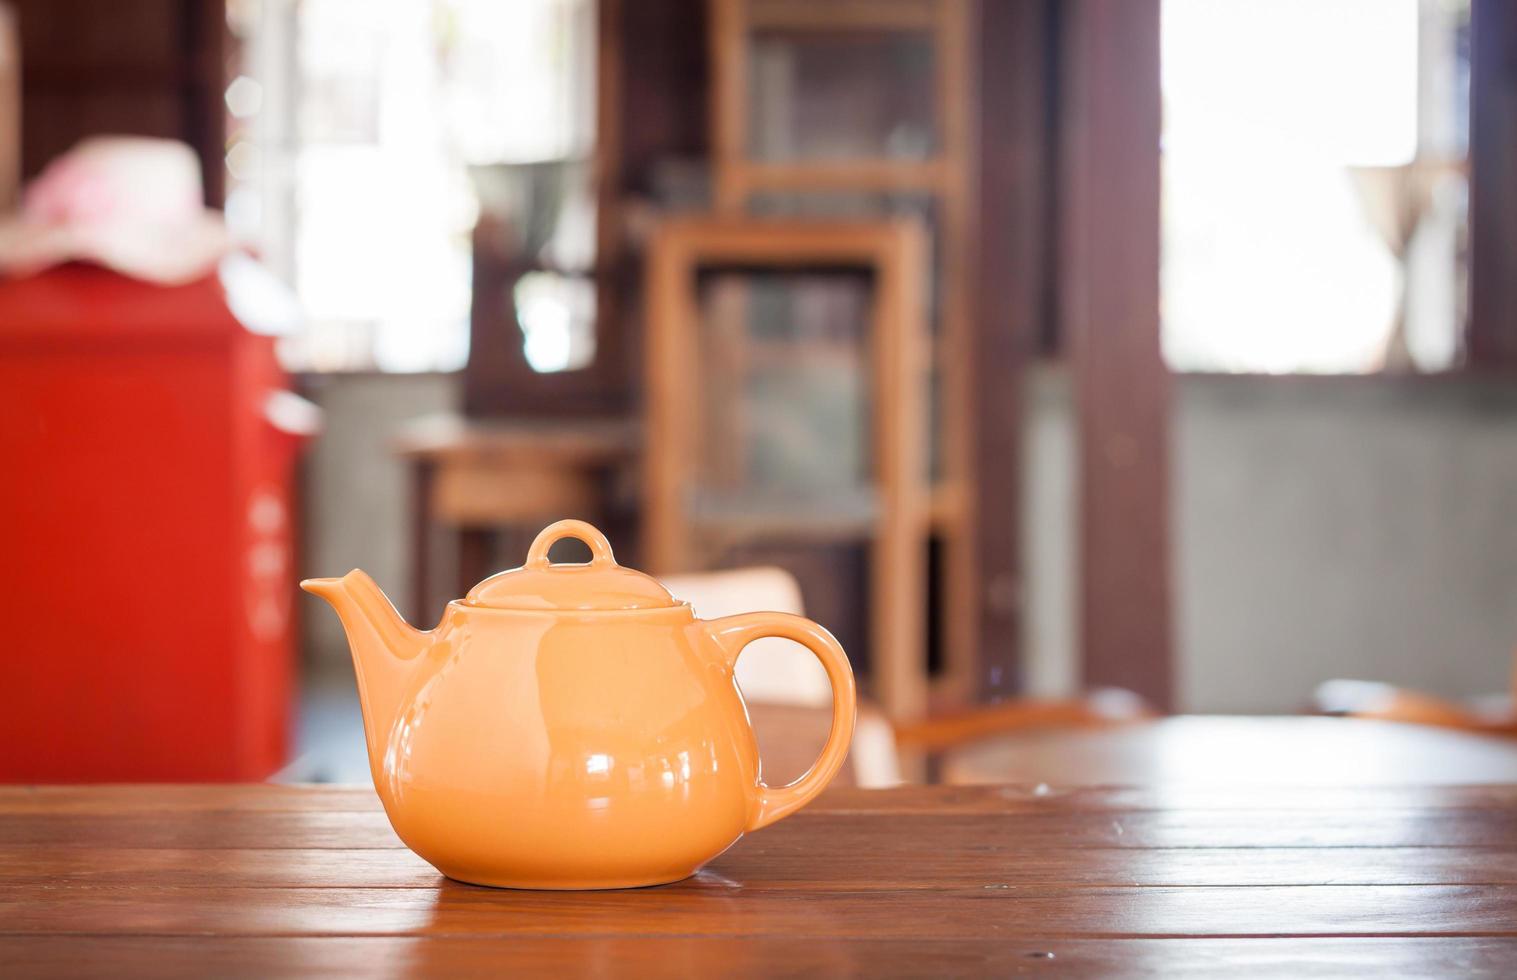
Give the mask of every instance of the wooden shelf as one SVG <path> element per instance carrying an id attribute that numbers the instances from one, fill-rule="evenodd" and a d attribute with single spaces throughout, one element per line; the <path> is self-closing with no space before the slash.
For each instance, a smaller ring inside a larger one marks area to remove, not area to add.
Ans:
<path id="1" fill-rule="evenodd" d="M 855 371 L 861 374 L 867 370 L 868 353 L 864 342 L 855 339 L 759 338 L 749 337 L 743 347 L 741 356 L 746 367 L 753 371 L 772 372 L 776 370 L 792 370 L 801 366 L 812 368 L 824 367 L 834 371 Z"/>
<path id="2" fill-rule="evenodd" d="M 787 161 L 758 161 L 750 160 L 728 162 L 720 175 L 728 194 L 741 197 L 764 191 L 900 191 L 940 193 L 948 181 L 950 172 L 941 159 L 911 160 L 868 159 L 822 159 Z"/>
<path id="3" fill-rule="evenodd" d="M 394 452 L 404 457 L 428 458 L 437 460 L 481 456 L 498 457 L 524 453 L 589 459 L 631 457 L 641 445 L 641 427 L 634 422 L 626 420 L 582 420 L 514 422 L 477 420 L 451 414 L 422 417 L 402 428 L 393 443 Z"/>
<path id="4" fill-rule="evenodd" d="M 929 508 L 929 520 L 934 532 L 955 529 L 964 518 L 968 504 L 962 483 L 947 481 L 940 481 L 931 489 Z"/>
<path id="5" fill-rule="evenodd" d="M 748 28 L 757 31 L 815 31 L 833 34 L 848 31 L 931 31 L 936 23 L 937 11 L 932 0 L 834 0 L 820 3 L 815 0 L 753 0 L 747 11 Z"/>
<path id="6" fill-rule="evenodd" d="M 811 496 L 751 496 L 724 497 L 698 494 L 687 509 L 687 519 L 692 529 L 705 533 L 714 532 L 727 536 L 752 537 L 799 537 L 822 540 L 851 540 L 872 538 L 878 534 L 881 509 L 877 492 L 866 488 L 856 488 L 821 497 Z"/>
<path id="7" fill-rule="evenodd" d="M 701 529 L 726 528 L 775 528 L 777 532 L 794 531 L 817 537 L 869 537 L 879 513 L 878 495 L 867 487 L 823 498 L 794 496 L 759 497 L 748 495 L 736 496 L 698 495 L 687 511 L 690 524 Z M 932 489 L 923 519 L 934 532 L 952 529 L 962 517 L 966 502 L 961 487 L 950 483 L 940 483 Z"/>

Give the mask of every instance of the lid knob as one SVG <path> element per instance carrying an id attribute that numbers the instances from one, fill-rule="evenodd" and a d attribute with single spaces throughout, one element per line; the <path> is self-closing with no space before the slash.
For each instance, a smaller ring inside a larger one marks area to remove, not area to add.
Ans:
<path id="1" fill-rule="evenodd" d="M 550 564 L 548 554 L 552 545 L 563 538 L 578 538 L 589 547 L 592 553 L 591 565 L 614 566 L 616 562 L 609 540 L 596 528 L 585 521 L 574 519 L 564 519 L 551 524 L 538 534 L 529 548 L 523 568 L 544 568 Z"/>

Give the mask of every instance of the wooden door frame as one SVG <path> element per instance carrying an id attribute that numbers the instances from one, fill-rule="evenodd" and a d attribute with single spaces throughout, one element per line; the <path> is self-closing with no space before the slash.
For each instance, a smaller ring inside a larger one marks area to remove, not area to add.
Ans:
<path id="1" fill-rule="evenodd" d="M 1054 90 L 1053 17 L 1049 0 L 985 0 L 976 9 L 977 77 L 974 81 L 978 136 L 974 197 L 980 202 L 975 238 L 976 277 L 970 315 L 974 402 L 975 510 L 978 604 L 978 655 L 974 689 L 980 701 L 993 701 L 1023 693 L 1025 674 L 1022 657 L 1026 591 L 1022 559 L 1023 433 L 1026 371 L 1036 354 L 1052 306 L 1047 300 L 1053 265 L 1049 257 L 1053 221 L 1050 99 Z"/>

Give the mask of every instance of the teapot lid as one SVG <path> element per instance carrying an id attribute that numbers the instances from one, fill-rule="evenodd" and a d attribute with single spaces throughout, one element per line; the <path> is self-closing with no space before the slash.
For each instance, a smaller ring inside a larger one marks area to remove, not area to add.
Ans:
<path id="1" fill-rule="evenodd" d="M 625 610 L 672 607 L 678 605 L 667 589 L 651 576 L 616 564 L 609 541 L 598 529 L 580 520 L 561 520 L 547 527 L 534 540 L 522 567 L 493 574 L 476 585 L 463 602 L 468 606 L 523 610 Z M 550 563 L 547 554 L 552 544 L 565 537 L 579 538 L 591 548 L 592 560 L 586 564 Z"/>

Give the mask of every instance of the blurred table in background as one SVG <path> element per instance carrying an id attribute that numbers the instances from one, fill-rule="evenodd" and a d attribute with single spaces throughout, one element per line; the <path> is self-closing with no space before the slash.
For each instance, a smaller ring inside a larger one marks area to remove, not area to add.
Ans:
<path id="1" fill-rule="evenodd" d="M 1306 787 L 1517 784 L 1517 739 L 1370 720 L 1320 717 L 1180 716 L 1097 727 L 1052 727 L 967 741 L 934 757 L 937 780 L 952 784 L 1019 784 L 1057 786 L 1164 786 Z M 750 703 L 749 710 L 759 741 L 766 777 L 771 781 L 797 778 L 816 757 L 830 726 L 830 709 Z M 856 766 L 879 770 L 880 742 L 856 740 L 848 763 L 838 778 L 845 783 L 857 782 Z"/>
<path id="2" fill-rule="evenodd" d="M 1418 726 L 1345 718 L 1307 717 L 1179 716 L 1111 728 L 1029 732 L 987 740 L 946 753 L 941 762 L 943 781 L 964 784 L 1020 782 L 1086 786 L 1203 784 L 1264 786 L 1435 785 L 1517 783 L 1517 740 Z"/>
<path id="3" fill-rule="evenodd" d="M 422 419 L 403 430 L 396 442 L 396 452 L 411 465 L 413 488 L 413 590 L 411 614 L 426 621 L 433 583 L 430 541 L 436 529 L 450 529 L 459 535 L 457 582 L 446 585 L 450 595 L 462 595 L 491 571 L 495 535 L 514 529 L 530 537 L 553 521 L 569 516 L 590 520 L 604 528 L 614 523 L 609 512 L 614 509 L 618 478 L 633 461 L 640 437 L 635 423 L 612 420 L 529 421 L 473 420 L 454 415 Z M 525 558 L 526 541 L 519 554 Z"/>

